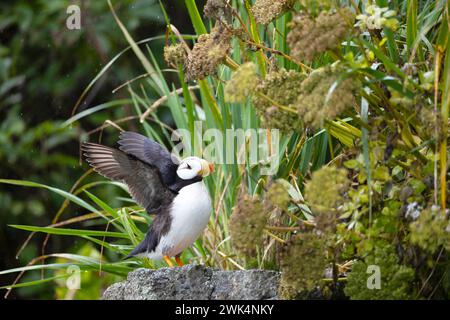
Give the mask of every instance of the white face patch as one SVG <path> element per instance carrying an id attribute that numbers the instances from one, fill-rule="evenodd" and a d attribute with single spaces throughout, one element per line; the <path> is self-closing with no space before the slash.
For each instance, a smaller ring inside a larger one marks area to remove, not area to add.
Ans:
<path id="1" fill-rule="evenodd" d="M 180 163 L 177 170 L 177 174 L 180 178 L 184 180 L 188 180 L 193 178 L 199 175 L 199 173 L 202 169 L 202 159 L 195 157 L 190 157 L 183 159 Z"/>

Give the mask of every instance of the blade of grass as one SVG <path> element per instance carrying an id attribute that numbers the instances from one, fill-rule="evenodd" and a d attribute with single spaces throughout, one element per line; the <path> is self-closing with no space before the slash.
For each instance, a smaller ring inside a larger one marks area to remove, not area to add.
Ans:
<path id="1" fill-rule="evenodd" d="M 127 234 L 119 232 L 110 232 L 94 230 L 78 229 L 55 228 L 53 227 L 41 227 L 22 225 L 8 225 L 11 227 L 22 230 L 28 231 L 39 232 L 58 235 L 86 236 L 107 237 L 129 239 L 129 237 Z"/>
<path id="2" fill-rule="evenodd" d="M 207 32 L 206 27 L 205 27 L 197 7 L 195 0 L 185 0 L 185 4 L 187 8 L 193 26 L 197 34 L 197 35 L 206 34 Z"/>

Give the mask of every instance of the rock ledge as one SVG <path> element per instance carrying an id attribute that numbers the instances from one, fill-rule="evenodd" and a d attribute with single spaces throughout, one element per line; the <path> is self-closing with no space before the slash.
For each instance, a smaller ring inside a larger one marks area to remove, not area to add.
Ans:
<path id="1" fill-rule="evenodd" d="M 249 300 L 278 299 L 277 294 L 280 274 L 275 271 L 257 270 L 221 271 L 198 265 L 187 265 L 182 267 L 162 268 L 157 270 L 143 269 L 138 269 L 129 273 L 126 281 L 117 283 L 107 288 L 103 295 L 103 299 L 108 300 L 189 300 L 193 299 L 204 300 Z"/>

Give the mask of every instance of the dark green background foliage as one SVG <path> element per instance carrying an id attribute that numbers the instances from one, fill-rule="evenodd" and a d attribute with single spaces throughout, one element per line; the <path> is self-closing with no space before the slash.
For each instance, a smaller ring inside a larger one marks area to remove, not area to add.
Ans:
<path id="1" fill-rule="evenodd" d="M 0 6 L 0 177 L 36 181 L 68 190 L 87 168 L 79 163 L 79 140 L 91 130 L 103 124 L 105 120 L 122 118 L 130 114 L 130 106 L 115 108 L 92 117 L 73 128 L 62 128 L 61 124 L 71 116 L 74 105 L 86 86 L 101 69 L 120 51 L 127 45 L 105 1 L 70 1 L 66 0 L 36 1 L 1 1 Z M 57 195 L 38 189 L 28 189 L 0 184 L 0 270 L 27 264 L 31 259 L 39 255 L 44 236 L 36 235 L 17 261 L 14 256 L 26 237 L 26 233 L 7 227 L 8 224 L 49 225 L 63 200 Z M 115 6 L 128 30 L 139 40 L 164 34 L 165 24 L 158 0 L 127 0 L 118 2 Z M 98 81 L 79 107 L 78 111 L 112 100 L 112 90 L 128 80 L 142 73 L 139 63 L 128 53 Z M 33 298 L 55 298 L 52 286 L 43 285 L 16 290 L 11 297 Z M 183 4 L 176 1 L 165 1 L 167 10 L 178 22 L 183 31 L 188 32 L 192 30 Z M 47 247 L 46 252 L 78 251 L 84 243 L 61 237 L 52 237 Z M 81 30 L 70 30 L 66 28 L 67 8 L 72 3 L 81 7 Z M 99 195 L 113 206 L 117 189 L 106 187 Z M 148 43 L 160 61 L 164 42 L 163 38 Z M 15 278 L 11 275 L 0 277 L 0 286 L 10 284 Z M 115 99 L 128 96 L 125 88 L 113 95 Z M 29 273 L 24 280 L 36 279 L 40 275 Z M 114 138 L 105 134 L 106 141 L 113 142 Z"/>

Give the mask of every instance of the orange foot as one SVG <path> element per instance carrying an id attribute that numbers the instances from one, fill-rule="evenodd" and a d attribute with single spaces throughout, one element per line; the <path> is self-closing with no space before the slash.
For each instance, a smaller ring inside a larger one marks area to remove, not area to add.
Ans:
<path id="1" fill-rule="evenodd" d="M 171 260 L 168 256 L 164 256 L 163 258 L 168 265 L 169 267 L 173 267 L 174 265 Z"/>
<path id="2" fill-rule="evenodd" d="M 175 259 L 178 265 L 179 267 L 180 265 L 180 267 L 184 265 L 185 264 L 181 261 L 180 256 L 176 256 Z"/>

